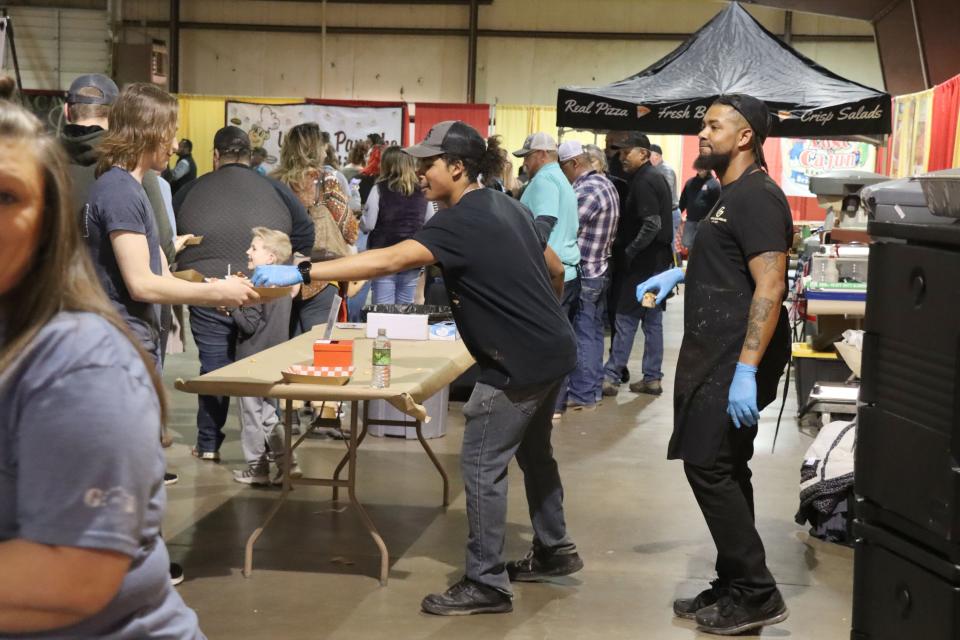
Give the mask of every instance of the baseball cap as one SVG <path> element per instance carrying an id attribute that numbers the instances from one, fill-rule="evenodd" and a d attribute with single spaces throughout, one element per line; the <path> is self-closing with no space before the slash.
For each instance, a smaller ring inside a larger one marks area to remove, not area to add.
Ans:
<path id="1" fill-rule="evenodd" d="M 557 144 L 554 138 L 545 132 L 537 132 L 527 137 L 521 149 L 513 152 L 513 155 L 517 157 L 524 157 L 535 151 L 541 150 L 548 151 L 557 151 Z"/>
<path id="2" fill-rule="evenodd" d="M 651 144 L 649 149 L 652 153 L 656 153 L 661 155 L 663 154 L 662 149 L 659 145 L 655 144 Z"/>
<path id="3" fill-rule="evenodd" d="M 217 131 L 214 138 L 214 149 L 221 153 L 238 154 L 251 151 L 251 145 L 248 134 L 241 129 L 235 126 L 226 126 Z"/>
<path id="4" fill-rule="evenodd" d="M 645 134 L 636 131 L 632 131 L 627 133 L 626 137 L 623 140 L 616 142 L 608 146 L 612 149 L 618 150 L 638 147 L 643 149 L 650 150 L 651 146 L 649 139 Z"/>
<path id="5" fill-rule="evenodd" d="M 68 91 L 67 104 L 81 104 L 112 105 L 119 96 L 119 90 L 115 82 L 107 76 L 100 74 L 86 74 L 78 77 L 73 81 Z M 83 95 L 79 92 L 84 89 L 88 89 Z M 88 91 L 92 88 L 96 91 Z"/>
<path id="6" fill-rule="evenodd" d="M 771 124 L 771 118 L 769 110 L 764 102 L 752 96 L 745 94 L 727 94 L 717 98 L 715 102 L 730 106 L 741 114 L 753 130 L 757 140 L 761 143 L 768 137 Z"/>
<path id="7" fill-rule="evenodd" d="M 563 162 L 583 154 L 584 150 L 581 142 L 574 140 L 565 141 L 559 145 L 558 153 L 559 161 Z"/>
<path id="8" fill-rule="evenodd" d="M 463 158 L 480 159 L 486 151 L 486 142 L 474 128 L 461 121 L 450 120 L 438 123 L 431 128 L 426 137 L 422 142 L 404 149 L 405 153 L 416 158 L 427 158 L 447 154 L 458 156 Z"/>

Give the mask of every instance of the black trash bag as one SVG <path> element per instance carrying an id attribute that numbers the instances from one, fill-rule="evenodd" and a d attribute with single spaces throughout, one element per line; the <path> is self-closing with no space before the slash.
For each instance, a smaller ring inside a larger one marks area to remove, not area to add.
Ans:
<path id="1" fill-rule="evenodd" d="M 440 322 L 451 321 L 453 317 L 450 307 L 433 305 L 403 304 L 375 304 L 364 306 L 362 310 L 362 321 L 366 323 L 367 313 L 382 313 L 412 315 L 428 315 L 428 324 L 434 324 Z"/>

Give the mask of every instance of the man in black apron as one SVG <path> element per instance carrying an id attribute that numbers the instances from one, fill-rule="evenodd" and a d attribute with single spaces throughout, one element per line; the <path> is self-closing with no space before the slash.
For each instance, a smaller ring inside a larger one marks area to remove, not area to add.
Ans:
<path id="1" fill-rule="evenodd" d="M 782 190 L 766 175 L 762 144 L 769 129 L 770 117 L 766 104 L 750 96 L 735 94 L 721 97 L 708 109 L 699 138 L 701 159 L 717 172 L 723 186 L 721 197 L 699 227 L 685 275 L 679 267 L 653 277 L 636 287 L 638 299 L 648 291 L 656 291 L 658 304 L 679 283 L 685 281 L 684 319 L 685 331 L 677 365 L 674 402 L 675 424 L 667 458 L 684 460 L 684 469 L 717 548 L 717 580 L 694 598 L 674 601 L 675 615 L 695 620 L 702 630 L 727 636 L 785 620 L 789 612 L 766 565 L 764 547 L 755 527 L 750 461 L 760 411 L 775 398 L 778 382 L 789 355 L 789 334 L 785 307 L 787 255 L 792 239 L 792 218 Z"/>

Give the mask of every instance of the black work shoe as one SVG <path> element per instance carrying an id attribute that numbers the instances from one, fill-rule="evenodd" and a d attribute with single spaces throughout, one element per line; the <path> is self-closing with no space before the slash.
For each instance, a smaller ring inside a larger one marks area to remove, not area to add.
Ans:
<path id="1" fill-rule="evenodd" d="M 712 634 L 721 635 L 735 635 L 765 626 L 779 623 L 787 619 L 788 611 L 778 590 L 769 597 L 767 601 L 758 605 L 754 605 L 743 602 L 738 602 L 729 594 L 722 595 L 715 604 L 697 612 L 696 619 L 699 630 Z"/>
<path id="2" fill-rule="evenodd" d="M 511 582 L 537 582 L 549 578 L 565 576 L 576 572 L 583 568 L 583 562 L 576 551 L 565 553 L 551 553 L 534 547 L 521 560 L 507 562 L 506 569 Z"/>
<path id="3" fill-rule="evenodd" d="M 632 383 L 629 386 L 630 391 L 637 393 L 641 393 L 660 396 L 663 392 L 662 386 L 660 380 L 644 380 Z"/>
<path id="4" fill-rule="evenodd" d="M 441 594 L 432 594 L 425 597 L 420 605 L 424 612 L 435 615 L 450 616 L 467 615 L 487 613 L 504 613 L 513 611 L 511 596 L 491 587 L 479 583 L 465 577 Z"/>
<path id="5" fill-rule="evenodd" d="M 683 599 L 676 599 L 673 604 L 673 610 L 675 615 L 680 618 L 689 619 L 695 619 L 697 612 L 716 603 L 722 595 L 727 593 L 726 587 L 721 585 L 720 580 L 712 580 L 710 588 L 703 591 L 693 598 Z"/>
<path id="6" fill-rule="evenodd" d="M 619 386 L 610 381 L 604 380 L 602 384 L 602 396 L 609 397 L 617 396 L 619 392 Z"/>

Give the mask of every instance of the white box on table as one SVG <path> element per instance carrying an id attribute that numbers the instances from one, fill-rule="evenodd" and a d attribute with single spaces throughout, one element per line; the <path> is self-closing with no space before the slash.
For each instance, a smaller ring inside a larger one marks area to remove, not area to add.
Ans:
<path id="1" fill-rule="evenodd" d="M 410 439 L 416 439 L 415 418 L 401 412 L 384 400 L 372 400 L 368 403 L 368 419 L 373 420 L 392 420 L 408 422 L 410 426 L 369 425 L 368 430 L 371 435 L 382 437 L 386 436 Z M 445 387 L 423 402 L 431 421 L 422 424 L 421 429 L 424 437 L 428 439 L 442 437 L 446 432 L 446 421 L 448 409 L 448 395 L 449 387 Z"/>
<path id="2" fill-rule="evenodd" d="M 377 338 L 379 328 L 385 328 L 387 337 L 392 340 L 425 340 L 429 339 L 428 315 L 368 313 L 366 324 L 366 338 Z"/>

